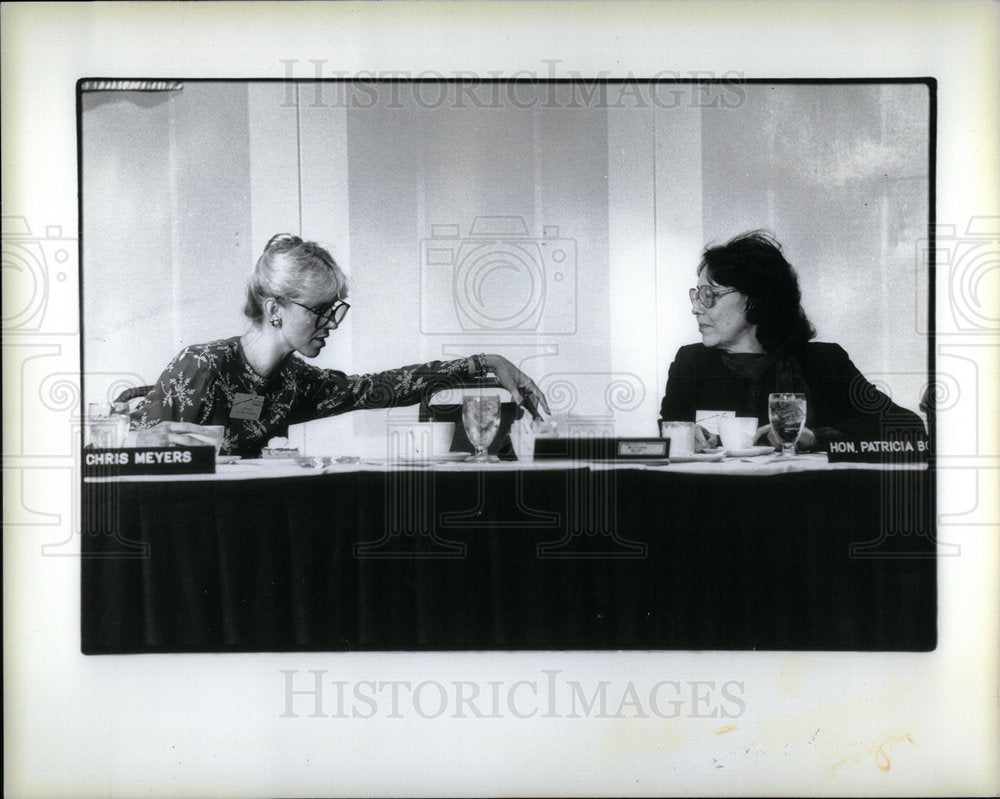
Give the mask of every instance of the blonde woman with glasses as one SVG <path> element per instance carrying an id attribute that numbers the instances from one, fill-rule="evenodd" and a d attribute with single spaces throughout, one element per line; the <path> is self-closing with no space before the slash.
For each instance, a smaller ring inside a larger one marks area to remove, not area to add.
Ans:
<path id="1" fill-rule="evenodd" d="M 171 361 L 154 386 L 131 414 L 132 440 L 136 446 L 197 445 L 202 426 L 221 425 L 225 428 L 221 454 L 257 457 L 272 437 L 287 436 L 289 425 L 352 411 L 418 403 L 425 394 L 473 376 L 492 373 L 518 404 L 523 402 L 532 412 L 549 411 L 546 399 L 533 381 L 506 359 L 496 354 L 480 354 L 454 360 L 422 363 L 378 373 L 349 376 L 340 371 L 318 368 L 303 360 L 317 357 L 349 311 L 347 278 L 332 256 L 317 244 L 290 234 L 278 234 L 269 241 L 248 283 L 243 311 L 251 323 L 244 335 L 186 347 Z"/>

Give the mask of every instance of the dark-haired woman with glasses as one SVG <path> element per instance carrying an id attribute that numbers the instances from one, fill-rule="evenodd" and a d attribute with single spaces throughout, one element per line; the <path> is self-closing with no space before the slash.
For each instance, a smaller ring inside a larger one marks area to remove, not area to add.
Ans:
<path id="1" fill-rule="evenodd" d="M 330 254 L 320 246 L 289 234 L 278 234 L 269 241 L 248 284 L 243 311 L 252 324 L 244 335 L 187 347 L 176 356 L 132 414 L 133 441 L 138 446 L 195 445 L 201 426 L 220 425 L 225 427 L 221 454 L 257 457 L 272 437 L 287 436 L 289 425 L 359 409 L 381 408 L 418 403 L 425 392 L 456 383 L 461 379 L 492 372 L 517 404 L 525 400 L 532 411 L 549 410 L 544 396 L 532 380 L 502 356 L 481 354 L 450 361 L 435 361 L 373 374 L 347 376 L 342 372 L 314 367 L 295 355 L 315 358 L 347 314 L 347 278 Z"/>
<path id="2" fill-rule="evenodd" d="M 734 411 L 736 415 L 758 418 L 758 439 L 780 445 L 768 422 L 768 394 L 775 392 L 805 393 L 807 400 L 807 420 L 797 445 L 802 449 L 823 449 L 829 441 L 847 437 L 884 438 L 888 426 L 904 426 L 924 430 L 919 416 L 896 405 L 863 376 L 838 344 L 812 342 L 815 332 L 801 305 L 801 295 L 795 271 L 783 255 L 780 244 L 766 233 L 752 232 L 738 236 L 723 245 L 706 248 L 697 271 L 697 284 L 688 294 L 703 343 L 681 347 L 669 369 L 667 385 L 661 405 L 661 419 L 673 421 L 696 421 L 696 411 Z M 715 437 L 698 427 L 696 435 L 702 448 L 716 444 Z"/>

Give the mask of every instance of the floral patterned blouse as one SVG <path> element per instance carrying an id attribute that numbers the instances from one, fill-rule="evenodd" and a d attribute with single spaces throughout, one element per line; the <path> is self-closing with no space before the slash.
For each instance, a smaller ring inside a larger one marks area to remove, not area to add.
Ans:
<path id="1" fill-rule="evenodd" d="M 347 376 L 343 372 L 315 367 L 292 354 L 266 379 L 258 375 L 247 362 L 238 337 L 186 347 L 171 361 L 153 388 L 131 414 L 131 429 L 140 431 L 163 421 L 183 421 L 206 425 L 225 425 L 222 454 L 257 457 L 273 436 L 287 436 L 289 425 L 355 410 L 415 404 L 427 393 L 444 387 L 469 374 L 469 359 L 425 363 L 372 374 Z"/>

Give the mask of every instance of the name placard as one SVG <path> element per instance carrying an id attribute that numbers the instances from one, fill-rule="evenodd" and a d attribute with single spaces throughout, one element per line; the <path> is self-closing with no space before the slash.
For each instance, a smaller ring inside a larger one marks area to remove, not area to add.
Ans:
<path id="1" fill-rule="evenodd" d="M 663 460 L 668 459 L 670 440 L 666 438 L 603 438 L 572 437 L 568 438 L 537 438 L 534 443 L 534 459 L 541 460 L 635 461 L 640 460 Z"/>
<path id="2" fill-rule="evenodd" d="M 193 447 L 160 447 L 105 449 L 83 449 L 84 477 L 114 477 L 119 476 L 215 473 L 215 446 L 197 446 Z"/>
<path id="3" fill-rule="evenodd" d="M 828 461 L 833 462 L 896 463 L 925 462 L 929 455 L 928 441 L 922 437 L 902 437 L 889 439 L 850 439 L 828 442 Z"/>

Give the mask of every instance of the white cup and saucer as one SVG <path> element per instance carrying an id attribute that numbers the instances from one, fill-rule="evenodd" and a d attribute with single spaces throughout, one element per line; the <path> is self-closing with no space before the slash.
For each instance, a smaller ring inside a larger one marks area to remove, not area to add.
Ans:
<path id="1" fill-rule="evenodd" d="M 729 456 L 736 457 L 751 457 L 770 453 L 774 451 L 773 446 L 754 446 L 758 428 L 758 420 L 754 417 L 742 417 L 730 416 L 718 418 L 718 428 L 721 444 Z"/>
<path id="2" fill-rule="evenodd" d="M 451 452 L 450 448 L 455 435 L 455 424 L 451 422 L 428 421 L 424 422 L 391 425 L 388 431 L 390 459 L 409 465 L 425 465 L 465 460 L 471 455 L 467 452 Z"/>

